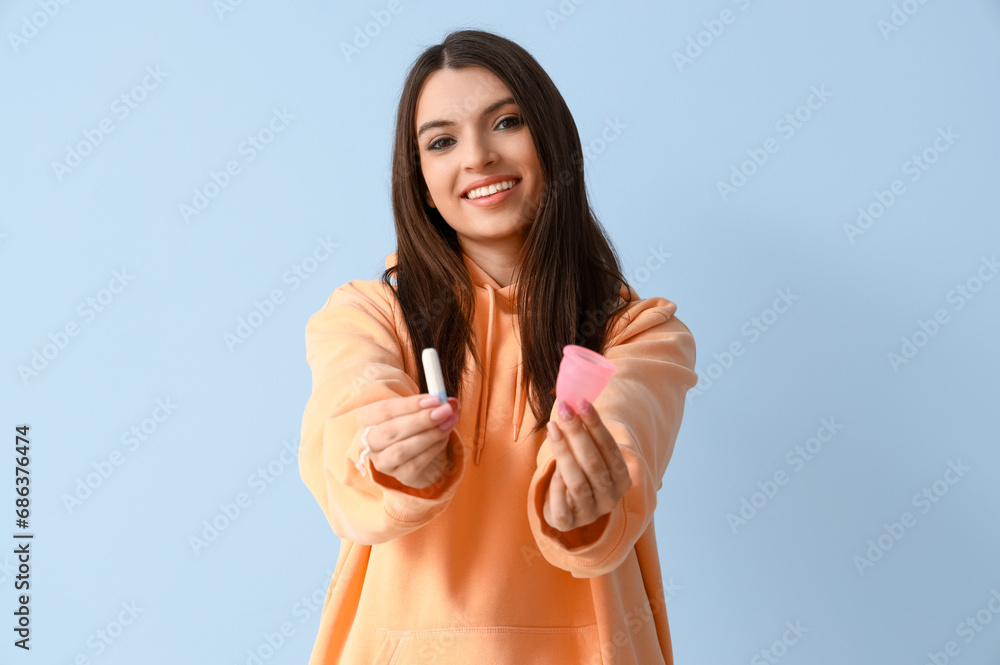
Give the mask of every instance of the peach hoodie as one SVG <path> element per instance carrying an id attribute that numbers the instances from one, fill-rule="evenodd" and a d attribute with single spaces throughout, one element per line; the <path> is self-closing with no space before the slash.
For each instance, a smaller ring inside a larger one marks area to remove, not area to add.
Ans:
<path id="1" fill-rule="evenodd" d="M 681 423 L 685 394 L 696 383 L 694 338 L 675 314 L 676 304 L 660 297 L 642 299 L 632 290 L 630 310 L 615 325 L 606 355 L 618 368 L 594 406 L 620 447 L 634 485 L 609 516 L 563 535 L 545 524 L 542 508 L 555 461 L 544 430 L 527 436 L 536 422 L 521 385 L 520 346 L 512 309 L 515 284 L 503 287 L 463 253 L 476 293 L 475 332 L 489 352 L 482 354 L 484 376 L 466 370 L 460 417 L 448 444 L 454 471 L 426 490 L 411 489 L 376 471 L 362 476 L 356 468 L 362 431 L 355 420 L 359 408 L 376 400 L 419 393 L 417 367 L 400 310 L 380 280 L 355 280 L 338 287 L 306 324 L 305 339 L 314 384 L 303 415 L 299 460 L 300 474 L 342 543 L 309 664 L 486 665 L 543 663 L 669 665 L 673 662 L 653 517 L 656 499 Z M 394 252 L 386 258 L 386 268 L 396 263 Z"/>

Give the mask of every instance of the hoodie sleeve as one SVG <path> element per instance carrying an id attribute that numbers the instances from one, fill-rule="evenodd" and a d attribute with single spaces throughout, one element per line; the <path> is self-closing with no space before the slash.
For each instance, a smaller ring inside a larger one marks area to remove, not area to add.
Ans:
<path id="1" fill-rule="evenodd" d="M 620 565 L 650 524 L 656 504 L 656 498 L 680 428 L 686 393 L 698 380 L 695 371 L 695 342 L 689 329 L 674 314 L 677 305 L 663 298 L 650 298 L 633 302 L 632 308 L 615 325 L 614 341 L 603 355 L 615 364 L 617 370 L 593 405 L 620 448 L 633 484 L 610 514 L 603 516 L 591 524 L 563 533 L 548 525 L 544 518 L 544 502 L 556 463 L 547 437 L 543 440 L 536 458 L 537 466 L 529 487 L 528 502 L 529 523 L 540 551 L 547 561 L 581 579 L 606 574 Z"/>
<path id="2" fill-rule="evenodd" d="M 307 361 L 312 371 L 312 391 L 303 415 L 299 455 L 299 472 L 338 537 L 371 546 L 419 529 L 447 508 L 464 473 L 463 445 L 453 429 L 448 445 L 449 462 L 439 482 L 422 490 L 409 487 L 374 469 L 370 459 L 366 460 L 368 472 L 364 477 L 354 465 L 359 458 L 362 429 L 356 420 L 360 408 L 382 399 L 419 394 L 419 387 L 405 370 L 399 339 L 385 303 L 366 296 L 354 281 L 336 289 L 322 308 L 309 319 L 305 332 Z"/>

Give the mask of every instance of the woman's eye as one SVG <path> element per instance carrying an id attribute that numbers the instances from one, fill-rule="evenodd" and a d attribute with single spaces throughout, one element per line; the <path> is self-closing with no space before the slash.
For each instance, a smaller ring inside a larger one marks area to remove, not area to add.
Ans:
<path id="1" fill-rule="evenodd" d="M 509 116 L 502 118 L 498 125 L 498 126 L 503 124 L 509 121 L 514 121 L 514 126 L 518 126 L 523 123 L 522 119 L 518 116 Z"/>
<path id="2" fill-rule="evenodd" d="M 497 127 L 499 129 L 505 129 L 522 125 L 523 121 L 519 116 L 511 115 L 503 118 L 498 122 Z M 441 141 L 453 141 L 453 139 L 444 137 L 434 141 L 428 145 L 427 150 L 441 150 L 448 147 L 451 144 L 441 145 Z M 513 125 L 504 126 L 506 123 L 513 123 Z"/>
<path id="3" fill-rule="evenodd" d="M 442 138 L 436 140 L 430 144 L 429 143 L 428 150 L 438 150 L 442 149 L 448 146 L 441 146 L 438 144 L 442 141 L 447 141 L 452 139 L 446 138 Z"/>

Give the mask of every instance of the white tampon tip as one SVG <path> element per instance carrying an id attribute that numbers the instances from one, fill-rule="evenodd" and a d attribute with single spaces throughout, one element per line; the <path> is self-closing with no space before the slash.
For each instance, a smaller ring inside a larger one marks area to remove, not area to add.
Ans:
<path id="1" fill-rule="evenodd" d="M 428 393 L 437 396 L 442 404 L 448 401 L 447 395 L 439 358 L 435 348 L 429 347 L 422 350 L 422 361 L 425 375 L 428 387 Z"/>

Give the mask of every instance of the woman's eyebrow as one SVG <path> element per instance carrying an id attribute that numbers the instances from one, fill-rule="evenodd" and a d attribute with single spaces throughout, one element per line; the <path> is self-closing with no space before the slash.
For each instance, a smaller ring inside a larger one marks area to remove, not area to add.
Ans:
<path id="1" fill-rule="evenodd" d="M 418 139 L 421 134 L 428 130 L 439 127 L 452 126 L 456 124 L 454 121 L 438 119 L 426 122 L 419 127 L 417 134 Z M 481 117 L 489 114 L 506 105 L 515 103 L 514 97 L 508 97 L 495 101 L 483 110 Z"/>

